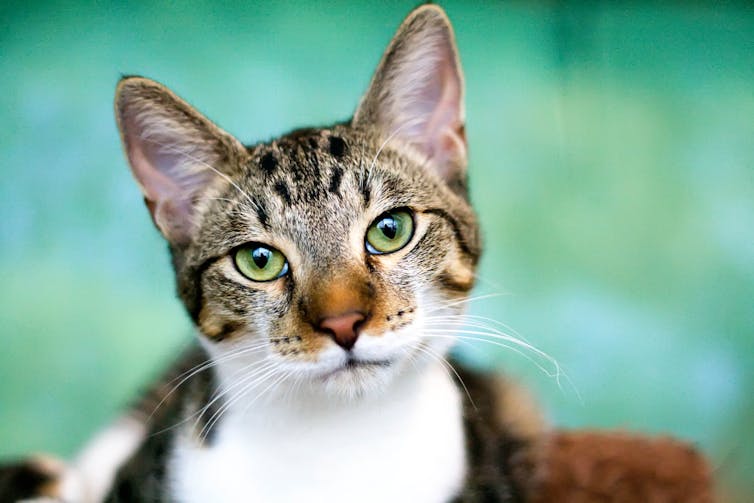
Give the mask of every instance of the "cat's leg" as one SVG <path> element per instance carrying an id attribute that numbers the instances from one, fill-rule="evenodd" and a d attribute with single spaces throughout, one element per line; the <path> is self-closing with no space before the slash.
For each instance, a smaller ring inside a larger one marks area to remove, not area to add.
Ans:
<path id="1" fill-rule="evenodd" d="M 118 419 L 94 436 L 85 446 L 65 470 L 59 486 L 60 497 L 65 501 L 88 503 L 98 503 L 104 500 L 105 496 L 109 493 L 118 471 L 130 458 L 142 444 L 147 435 L 147 427 L 145 422 L 137 416 L 130 414 L 126 414 Z"/>

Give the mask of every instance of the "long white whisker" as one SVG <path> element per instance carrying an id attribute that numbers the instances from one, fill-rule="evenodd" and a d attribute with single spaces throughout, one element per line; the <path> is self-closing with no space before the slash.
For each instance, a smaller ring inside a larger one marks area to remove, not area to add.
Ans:
<path id="1" fill-rule="evenodd" d="M 225 403 L 215 412 L 212 415 L 204 426 L 200 431 L 198 436 L 202 441 L 205 440 L 213 426 L 219 421 L 222 416 L 227 411 L 250 390 L 256 387 L 278 372 L 277 365 L 272 365 L 272 369 L 268 367 L 262 375 L 255 374 L 254 379 L 244 385 L 241 390 L 236 393 L 232 398 Z M 249 381 L 247 377 L 244 381 Z M 230 390 L 226 391 L 222 396 Z M 233 388 L 238 387 L 234 385 Z"/>
<path id="2" fill-rule="evenodd" d="M 424 353 L 438 361 L 443 365 L 446 373 L 450 376 L 450 372 L 453 373 L 463 388 L 466 395 L 473 408 L 477 411 L 477 408 L 465 383 L 451 363 L 443 356 L 434 351 L 429 347 L 420 343 L 421 344 L 412 346 L 416 350 Z"/>
<path id="3" fill-rule="evenodd" d="M 241 348 L 227 355 L 215 359 L 210 358 L 175 377 L 165 385 L 170 385 L 179 380 L 165 396 L 160 401 L 154 408 L 148 417 L 147 422 L 151 420 L 159 409 L 177 389 L 194 376 L 202 372 L 219 364 L 246 354 L 259 351 L 267 345 L 266 340 L 265 342 Z"/>
<path id="4" fill-rule="evenodd" d="M 250 401 L 246 405 L 242 412 L 242 416 L 246 414 L 253 403 L 260 398 L 269 390 L 276 386 L 291 375 L 293 371 L 288 371 L 286 372 L 282 372 L 279 378 L 278 378 L 267 386 L 266 388 L 259 393 Z"/>
<path id="5" fill-rule="evenodd" d="M 450 320 L 454 319 L 467 320 L 472 320 L 472 322 L 483 324 L 486 323 L 491 323 L 496 325 L 511 333 L 513 335 L 520 339 L 528 342 L 527 339 L 510 326 L 495 319 L 483 316 L 463 313 L 463 314 L 440 316 L 432 316 L 427 319 L 434 320 Z"/>
<path id="6" fill-rule="evenodd" d="M 170 145 L 151 138 L 147 135 L 142 135 L 142 139 L 160 146 L 161 147 L 166 148 L 173 152 L 181 155 L 208 168 L 225 180 L 231 185 L 253 205 L 256 205 L 250 195 L 244 191 L 227 175 L 223 173 L 205 161 L 194 156 L 189 153 L 178 148 L 173 145 Z"/>
<path id="7" fill-rule="evenodd" d="M 463 329 L 456 328 L 452 329 L 442 328 L 432 328 L 430 323 L 426 325 L 434 332 L 449 333 L 462 333 L 472 335 L 479 335 L 512 343 L 525 349 L 550 362 L 559 370 L 560 367 L 556 359 L 548 354 L 532 345 L 515 337 L 509 335 L 482 325 L 471 325 L 472 328 L 480 328 L 488 331 Z M 454 324 L 453 322 L 446 322 L 442 324 L 443 327 Z M 461 327 L 470 325 L 459 324 Z"/>
<path id="8" fill-rule="evenodd" d="M 549 361 L 559 368 L 556 360 L 548 354 L 529 344 L 514 337 L 498 332 L 490 332 L 479 330 L 457 329 L 435 328 L 427 327 L 433 332 L 456 334 L 454 333 L 482 336 L 505 341 L 516 345 L 528 350 L 541 357 Z"/>
<path id="9" fill-rule="evenodd" d="M 197 417 L 195 424 L 196 425 L 201 417 L 218 398 L 224 393 L 229 391 L 235 386 L 232 386 L 228 389 L 218 392 L 220 396 L 215 396 L 211 401 L 211 402 L 179 421 L 171 425 L 151 434 L 150 436 L 156 436 L 176 428 L 186 423 L 195 417 Z M 256 363 L 248 365 L 244 368 L 246 368 L 263 362 L 256 362 Z M 255 369 L 252 374 L 256 375 L 260 369 Z M 212 366 L 221 362 L 219 362 L 213 362 Z M 269 362 L 264 364 L 269 366 Z"/>
<path id="10" fill-rule="evenodd" d="M 276 363 L 273 361 L 262 361 L 253 363 L 238 370 L 238 373 L 246 374 L 242 377 L 235 379 L 227 385 L 218 389 L 212 398 L 202 409 L 202 413 L 212 407 L 212 405 L 225 396 L 237 389 L 244 386 L 251 381 L 260 375 L 275 367 Z M 246 370 L 257 365 L 261 365 L 247 373 Z"/>
<path id="11" fill-rule="evenodd" d="M 203 197 L 202 200 L 207 202 L 212 201 L 221 201 L 226 202 L 232 204 L 238 204 L 238 207 L 233 209 L 237 212 L 239 208 L 245 210 L 250 213 L 257 211 L 259 209 L 257 203 L 254 203 L 253 207 L 245 202 L 241 200 L 234 200 L 229 198 L 221 197 Z M 229 211 L 227 208 L 222 211 Z"/>
<path id="12" fill-rule="evenodd" d="M 280 372 L 280 376 L 272 382 L 263 390 L 254 397 L 246 406 L 241 413 L 242 416 L 245 415 L 251 405 L 268 391 L 277 385 L 289 376 L 292 372 Z M 276 368 L 274 373 L 267 378 L 263 379 L 257 384 L 252 387 L 247 387 L 238 398 L 234 402 L 240 401 L 241 396 L 245 395 L 254 388 L 261 384 L 265 381 L 273 378 L 274 374 L 278 372 L 279 368 Z M 206 434 L 208 435 L 211 429 L 221 417 L 222 412 L 210 426 L 208 423 Z M 225 412 L 230 408 L 228 407 Z"/>
<path id="13" fill-rule="evenodd" d="M 559 369 L 554 373 L 548 370 L 530 356 L 522 351 L 518 348 L 512 345 L 496 341 L 483 337 L 476 337 L 464 335 L 457 335 L 464 332 L 448 331 L 450 333 L 448 334 L 435 333 L 438 331 L 434 330 L 430 333 L 425 333 L 421 335 L 424 337 L 433 337 L 450 338 L 460 340 L 483 342 L 510 350 L 516 353 L 528 360 L 549 377 L 555 378 L 560 387 L 559 379 L 560 373 Z"/>
<path id="14" fill-rule="evenodd" d="M 521 337 L 512 335 L 490 326 L 484 323 L 472 321 L 466 321 L 449 319 L 445 320 L 438 319 L 424 322 L 426 326 L 443 328 L 452 327 L 457 327 L 473 329 L 474 328 L 484 330 L 492 336 L 506 339 L 539 354 L 544 357 L 555 359 L 543 351 L 535 346 L 525 339 Z"/>
<path id="15" fill-rule="evenodd" d="M 438 316 L 428 316 L 425 320 L 425 324 L 430 331 L 448 333 L 465 333 L 471 335 L 478 335 L 489 338 L 505 341 L 531 352 L 537 357 L 546 361 L 553 367 L 554 371 L 546 371 L 543 366 L 534 361 L 531 357 L 522 353 L 515 348 L 509 347 L 513 351 L 520 354 L 533 363 L 548 376 L 555 378 L 559 389 L 563 389 L 560 379 L 564 377 L 577 396 L 580 402 L 583 402 L 579 391 L 569 376 L 555 358 L 532 344 L 506 325 L 496 320 L 482 316 L 465 314 L 450 314 Z M 514 335 L 501 331 L 498 327 L 490 326 L 490 322 L 511 330 L 517 335 Z M 484 332 L 469 330 L 467 328 L 475 328 L 483 330 Z"/>
<path id="16" fill-rule="evenodd" d="M 405 122 L 390 133 L 390 135 L 386 138 L 377 151 L 370 165 L 369 169 L 367 173 L 367 184 L 372 176 L 373 168 L 374 168 L 379 157 L 383 150 L 392 139 L 394 139 L 397 134 L 407 126 L 412 126 L 422 121 L 424 119 L 416 117 L 416 118 Z"/>
<path id="17" fill-rule="evenodd" d="M 436 306 L 431 309 L 426 311 L 426 314 L 429 314 L 452 307 L 465 304 L 476 301 L 485 299 L 490 298 L 498 297 L 504 295 L 500 293 L 492 293 L 490 294 L 485 294 L 477 296 L 470 297 L 466 297 L 440 304 Z"/>

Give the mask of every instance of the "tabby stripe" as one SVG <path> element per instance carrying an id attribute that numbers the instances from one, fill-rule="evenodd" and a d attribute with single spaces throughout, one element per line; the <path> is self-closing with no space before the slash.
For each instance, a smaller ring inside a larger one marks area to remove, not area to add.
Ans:
<path id="1" fill-rule="evenodd" d="M 338 167 L 333 168 L 333 169 L 328 191 L 334 194 L 338 194 L 339 188 L 341 183 L 343 172 L 342 168 Z"/>
<path id="2" fill-rule="evenodd" d="M 366 180 L 369 176 L 362 172 L 359 182 L 359 188 L 362 195 L 364 199 L 365 206 L 369 206 L 371 198 L 371 192 L 368 184 Z"/>
<path id="3" fill-rule="evenodd" d="M 284 181 L 280 181 L 275 184 L 274 189 L 280 197 L 284 199 L 286 203 L 290 205 L 291 201 L 291 198 L 289 190 L 287 186 Z"/>
<path id="4" fill-rule="evenodd" d="M 468 245 L 461 230 L 457 220 L 444 210 L 439 208 L 431 208 L 421 211 L 421 213 L 435 215 L 444 219 L 451 227 L 462 252 L 471 258 L 473 266 L 477 264 L 479 257 L 479 253 L 471 250 Z"/>
<path id="5" fill-rule="evenodd" d="M 270 230 L 269 221 L 269 217 L 266 209 L 263 204 L 259 200 L 255 198 L 254 203 L 254 207 L 256 211 L 258 220 L 265 230 Z"/>
<path id="6" fill-rule="evenodd" d="M 212 334 L 208 334 L 214 341 L 219 342 L 227 339 L 243 328 L 242 324 L 235 322 L 230 321 L 223 324 L 220 330 L 216 333 Z"/>
<path id="7" fill-rule="evenodd" d="M 272 152 L 268 152 L 261 158 L 260 165 L 263 172 L 267 175 L 271 175 L 275 170 L 277 166 L 277 160 Z"/>
<path id="8" fill-rule="evenodd" d="M 461 293 L 467 293 L 473 286 L 473 279 L 471 282 L 467 282 L 459 281 L 451 275 L 447 271 L 440 273 L 437 277 L 438 282 L 445 288 L 449 290 L 454 291 Z"/>
<path id="9" fill-rule="evenodd" d="M 346 144 L 344 140 L 337 136 L 329 136 L 329 148 L 330 154 L 336 158 L 341 158 L 344 154 L 346 148 Z"/>
<path id="10" fill-rule="evenodd" d="M 193 270 L 192 281 L 194 286 L 193 293 L 193 298 L 190 304 L 187 302 L 187 309 L 193 322 L 198 325 L 200 312 L 203 305 L 203 293 L 202 280 L 204 275 L 208 268 L 224 256 L 225 255 L 209 257 Z"/>
<path id="11" fill-rule="evenodd" d="M 316 151 L 311 151 L 304 148 L 304 155 L 307 160 L 309 164 L 314 170 L 315 172 L 319 171 L 320 167 L 319 158 Z"/>

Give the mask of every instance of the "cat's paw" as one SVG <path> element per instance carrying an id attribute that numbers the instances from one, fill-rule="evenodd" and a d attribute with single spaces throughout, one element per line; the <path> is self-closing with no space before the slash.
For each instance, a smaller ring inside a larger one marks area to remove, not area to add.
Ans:
<path id="1" fill-rule="evenodd" d="M 5 463 L 0 463 L 0 501 L 4 503 L 23 502 L 46 503 L 63 501 L 62 486 L 66 471 L 65 463 L 55 458 L 48 456 L 37 456 L 17 462 Z"/>

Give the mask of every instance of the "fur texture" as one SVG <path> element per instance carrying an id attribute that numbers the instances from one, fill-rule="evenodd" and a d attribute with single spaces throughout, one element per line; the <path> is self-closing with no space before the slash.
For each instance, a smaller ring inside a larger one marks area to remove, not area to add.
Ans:
<path id="1" fill-rule="evenodd" d="M 649 438 L 623 432 L 561 431 L 552 436 L 548 451 L 546 464 L 543 468 L 548 474 L 541 489 L 533 499 L 534 503 L 558 502 L 569 503 L 594 503 L 608 501 L 619 503 L 629 503 L 641 501 L 663 503 L 667 502 L 708 503 L 715 501 L 711 468 L 701 454 L 691 446 L 671 438 Z"/>

